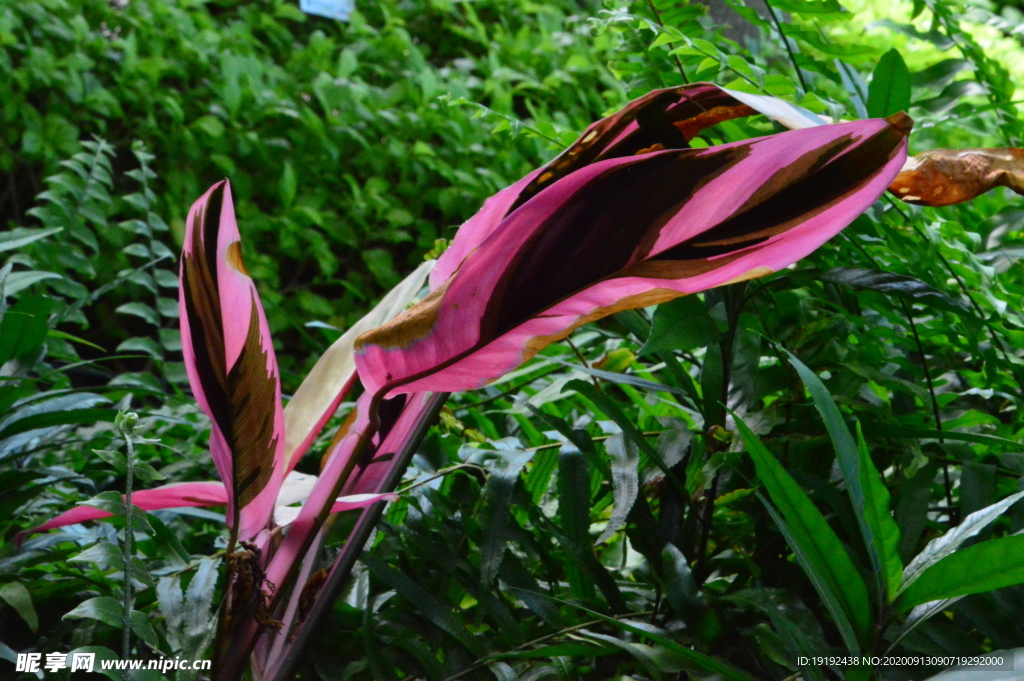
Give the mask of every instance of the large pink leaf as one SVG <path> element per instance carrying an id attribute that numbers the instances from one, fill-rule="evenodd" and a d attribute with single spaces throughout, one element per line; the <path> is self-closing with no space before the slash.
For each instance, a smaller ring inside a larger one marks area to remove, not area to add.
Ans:
<path id="1" fill-rule="evenodd" d="M 268 524 L 284 474 L 283 459 L 284 436 L 279 374 L 266 319 L 255 287 L 245 268 L 229 185 L 226 180 L 216 184 L 194 204 L 188 216 L 181 268 L 180 303 L 182 342 L 187 372 L 196 400 L 212 421 L 210 451 L 219 473 L 228 488 L 228 521 L 242 539 L 250 539 Z"/>
<path id="2" fill-rule="evenodd" d="M 762 113 L 787 125 L 804 127 L 823 123 L 812 114 L 776 98 L 733 92 L 709 83 L 697 83 L 653 91 L 631 102 L 619 111 L 590 125 L 575 143 L 553 160 L 487 200 L 479 212 L 462 225 L 451 245 L 439 259 L 430 279 L 432 289 L 436 289 L 454 273 L 467 256 L 480 246 L 493 229 L 517 207 L 558 180 L 587 165 L 602 160 L 632 156 L 643 150 L 683 149 L 703 129 L 728 119 Z"/>
<path id="3" fill-rule="evenodd" d="M 228 501 L 228 494 L 222 482 L 188 482 L 171 484 L 156 488 L 134 492 L 132 496 L 132 504 L 145 511 L 186 507 L 199 507 L 225 505 Z M 108 517 L 113 514 L 90 506 L 78 506 L 55 517 L 49 521 L 26 532 L 25 536 L 70 525 Z"/>
<path id="4" fill-rule="evenodd" d="M 152 489 L 133 492 L 132 500 L 133 505 L 145 511 L 190 507 L 222 506 L 228 504 L 228 494 L 222 482 L 198 482 L 175 483 Z M 20 534 L 19 540 L 30 535 L 57 528 L 113 516 L 109 512 L 90 506 L 77 506 L 32 529 Z M 398 497 L 392 493 L 365 493 L 361 492 L 338 497 L 331 506 L 331 514 L 366 506 L 381 500 L 393 500 Z M 275 524 L 288 525 L 297 515 L 301 508 L 283 504 L 305 501 L 306 496 L 293 499 L 279 498 L 275 513 Z"/>
<path id="5" fill-rule="evenodd" d="M 903 165 L 911 119 L 899 114 L 890 121 L 879 119 L 816 127 L 703 149 L 652 151 L 590 163 L 554 182 L 523 203 L 485 237 L 449 279 L 416 307 L 357 340 L 357 367 L 367 391 L 385 395 L 428 390 L 449 392 L 475 388 L 515 368 L 549 343 L 565 337 L 578 326 L 621 310 L 646 306 L 705 289 L 778 271 L 810 253 L 837 233 L 879 197 Z M 607 146 L 624 145 L 636 123 L 630 123 Z"/>

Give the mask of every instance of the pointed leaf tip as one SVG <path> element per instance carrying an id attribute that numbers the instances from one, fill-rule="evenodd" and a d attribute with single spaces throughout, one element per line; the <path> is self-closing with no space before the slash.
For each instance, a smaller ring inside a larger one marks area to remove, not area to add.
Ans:
<path id="1" fill-rule="evenodd" d="M 913 118 L 909 116 L 906 112 L 901 111 L 884 118 L 894 128 L 900 132 L 905 136 L 909 135 L 913 128 L 914 122 Z"/>

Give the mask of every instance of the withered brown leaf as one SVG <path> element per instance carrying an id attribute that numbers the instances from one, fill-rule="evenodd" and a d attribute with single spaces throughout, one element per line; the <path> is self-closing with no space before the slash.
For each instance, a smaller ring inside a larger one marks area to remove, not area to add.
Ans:
<path id="1" fill-rule="evenodd" d="M 889 188 L 899 199 L 909 203 L 928 206 L 946 206 L 968 201 L 998 186 L 1005 186 L 1024 196 L 1024 149 L 1011 148 L 969 149 L 956 150 L 938 149 L 922 153 L 910 158 Z"/>

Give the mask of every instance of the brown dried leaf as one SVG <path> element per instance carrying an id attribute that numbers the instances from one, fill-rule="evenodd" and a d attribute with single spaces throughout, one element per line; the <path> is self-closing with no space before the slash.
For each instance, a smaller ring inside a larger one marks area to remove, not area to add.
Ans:
<path id="1" fill-rule="evenodd" d="M 888 189 L 905 202 L 929 206 L 946 206 L 968 201 L 998 186 L 1005 186 L 1024 196 L 1024 149 L 1008 148 L 985 149 L 933 150 L 909 158 L 903 169 Z"/>

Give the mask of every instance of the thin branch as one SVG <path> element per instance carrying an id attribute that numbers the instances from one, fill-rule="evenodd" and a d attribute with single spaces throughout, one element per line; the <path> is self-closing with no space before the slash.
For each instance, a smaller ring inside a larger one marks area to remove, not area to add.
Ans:
<path id="1" fill-rule="evenodd" d="M 689 84 L 690 82 L 686 74 L 683 66 L 677 54 L 671 53 L 684 84 Z M 654 0 L 647 0 L 649 6 L 653 14 L 658 25 L 664 28 L 665 25 L 662 19 L 661 15 L 654 2 Z"/>
<path id="2" fill-rule="evenodd" d="M 799 65 L 796 60 L 794 53 L 780 21 L 775 11 L 768 0 L 762 0 L 767 8 L 769 13 L 775 24 L 778 32 L 792 63 L 804 94 L 808 93 L 809 89 L 805 81 Z"/>
<path id="3" fill-rule="evenodd" d="M 929 365 L 911 308 L 902 298 L 896 297 L 899 303 L 913 335 L 918 352 L 921 358 L 922 369 L 924 373 L 930 398 L 931 406 L 937 431 L 943 431 L 940 411 Z M 949 507 L 953 508 L 952 493 L 952 487 L 948 463 L 943 463 L 943 471 L 945 496 Z M 844 232 L 844 237 L 856 247 L 872 264 L 878 270 L 882 269 L 877 261 L 863 246 Z M 941 444 L 944 440 L 940 435 L 939 440 Z M 954 519 L 950 515 L 950 523 Z"/>

